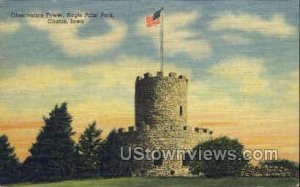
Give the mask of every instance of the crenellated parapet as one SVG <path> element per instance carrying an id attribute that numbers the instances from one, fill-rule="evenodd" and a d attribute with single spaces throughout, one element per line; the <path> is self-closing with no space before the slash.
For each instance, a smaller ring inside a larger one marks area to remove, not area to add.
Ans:
<path id="1" fill-rule="evenodd" d="M 128 132 L 135 132 L 136 130 L 136 126 L 132 126 L 128 127 Z"/>
<path id="2" fill-rule="evenodd" d="M 176 80 L 180 82 L 186 82 L 187 84 L 188 80 L 187 77 L 183 75 L 179 75 L 178 77 L 176 72 L 171 72 L 167 75 L 169 76 L 164 76 L 162 72 L 157 72 L 156 75 L 152 75 L 152 74 L 148 72 L 146 73 L 142 76 L 137 76 L 136 81 L 137 82 L 153 80 L 153 81 L 160 80 L 169 80 L 171 79 Z"/>
<path id="3" fill-rule="evenodd" d="M 210 134 L 214 134 L 212 133 L 214 132 L 206 128 L 195 127 L 194 130 L 194 132 L 199 133 L 208 134 L 212 135 Z"/>
<path id="4" fill-rule="evenodd" d="M 116 134 L 117 133 L 121 135 L 127 134 L 142 133 L 142 132 L 146 133 L 150 131 L 153 131 L 154 130 L 154 126 L 148 125 L 149 124 L 144 124 L 141 126 L 130 126 L 127 128 L 119 128 L 116 130 Z"/>
<path id="5" fill-rule="evenodd" d="M 197 127 L 184 126 L 183 129 L 182 147 L 185 149 L 192 149 L 200 143 L 204 142 L 208 140 L 212 139 L 213 135 L 212 137 L 213 132 L 210 130 L 205 128 Z"/>
<path id="6" fill-rule="evenodd" d="M 118 133 L 121 134 L 126 132 L 126 129 L 124 128 L 118 128 Z"/>
<path id="7" fill-rule="evenodd" d="M 136 126 L 130 126 L 127 128 L 119 128 L 117 129 L 117 133 L 121 135 L 135 133 L 137 132 L 137 130 Z"/>
<path id="8" fill-rule="evenodd" d="M 203 134 L 212 135 L 213 133 L 214 132 L 206 128 L 197 127 L 183 126 L 183 131 L 187 132 L 188 133 L 194 133 Z"/>

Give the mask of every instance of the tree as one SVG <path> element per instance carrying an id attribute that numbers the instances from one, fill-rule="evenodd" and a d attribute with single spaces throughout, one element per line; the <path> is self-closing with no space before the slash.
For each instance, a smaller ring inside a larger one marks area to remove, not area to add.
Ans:
<path id="1" fill-rule="evenodd" d="M 70 178 L 74 175 L 75 171 L 76 157 L 76 153 L 75 149 L 74 142 L 71 137 L 74 133 L 71 126 L 72 119 L 71 115 L 67 112 L 67 105 L 68 104 L 64 103 L 59 106 L 56 105 L 54 109 L 49 113 L 49 118 L 44 118 L 44 123 L 45 123 L 37 137 L 36 143 L 33 144 L 30 150 L 31 155 L 25 160 L 23 169 L 25 176 L 27 180 L 40 181 L 50 181 L 66 179 Z"/>
<path id="2" fill-rule="evenodd" d="M 98 155 L 102 140 L 101 141 L 100 135 L 102 132 L 102 130 L 96 128 L 96 122 L 92 122 L 94 123 L 88 125 L 88 126 L 80 137 L 79 142 L 77 146 L 78 157 L 79 157 L 77 165 L 78 165 L 78 176 L 84 177 L 97 176 L 99 175 L 99 170 L 100 162 L 99 157 Z"/>
<path id="3" fill-rule="evenodd" d="M 259 165 L 258 165 L 261 170 L 266 169 L 265 173 L 266 172 L 269 176 L 283 175 L 295 177 L 299 177 L 299 163 L 296 163 L 296 162 L 284 159 L 281 159 L 277 160 L 263 161 L 259 162 Z"/>
<path id="4" fill-rule="evenodd" d="M 0 185 L 3 184 L 5 184 L 15 182 L 18 180 L 19 176 L 19 170 L 18 172 L 19 165 L 19 161 L 17 158 L 15 153 L 14 152 L 14 148 L 11 147 L 8 141 L 8 139 L 6 135 L 2 135 L 1 137 L 0 135 Z"/>
<path id="5" fill-rule="evenodd" d="M 126 150 L 127 150 L 125 142 L 123 141 L 122 140 L 118 134 L 115 129 L 110 132 L 110 133 L 99 150 L 100 170 L 102 176 L 108 177 L 129 176 L 131 175 L 131 161 L 125 161 L 121 159 L 121 153 L 120 148 L 123 147 L 125 151 Z"/>
<path id="6" fill-rule="evenodd" d="M 199 153 L 201 159 L 191 161 L 191 173 L 196 174 L 202 173 L 208 177 L 216 177 L 236 176 L 240 176 L 241 171 L 248 162 L 248 160 L 244 159 L 242 151 L 243 151 L 244 146 L 235 139 L 231 139 L 227 137 L 221 137 L 215 139 L 204 142 L 195 147 L 194 150 L 198 153 L 195 158 L 199 158 Z"/>

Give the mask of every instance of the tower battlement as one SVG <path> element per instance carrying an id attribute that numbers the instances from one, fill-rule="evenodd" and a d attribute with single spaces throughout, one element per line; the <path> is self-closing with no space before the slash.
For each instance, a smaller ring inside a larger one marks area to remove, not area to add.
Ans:
<path id="1" fill-rule="evenodd" d="M 148 124 L 143 124 L 142 126 L 137 129 L 136 126 L 130 126 L 126 129 L 127 128 L 118 128 L 117 131 L 118 134 L 129 133 L 139 132 L 142 131 L 146 132 L 151 130 L 153 129 L 155 130 L 154 126 L 146 125 Z M 213 133 L 214 132 L 208 129 L 199 127 L 183 126 L 182 131 L 183 129 L 183 132 L 191 133 L 206 134 L 212 135 Z M 170 129 L 171 132 L 174 129 Z"/>
<path id="2" fill-rule="evenodd" d="M 197 127 L 184 126 L 183 129 L 183 131 L 190 133 L 193 133 L 206 134 L 212 135 L 213 133 L 214 132 L 210 130 L 205 128 Z"/>
<path id="3" fill-rule="evenodd" d="M 155 74 L 157 75 L 152 75 L 152 74 L 148 72 L 146 73 L 142 76 L 137 76 L 136 81 L 137 82 L 145 80 L 146 80 L 150 81 L 148 80 L 163 79 L 178 79 L 178 81 L 183 81 L 188 82 L 188 80 L 186 76 L 182 75 L 177 76 L 177 73 L 175 72 L 171 72 L 167 75 L 169 76 L 164 76 L 162 72 L 160 72 L 160 71 Z"/>

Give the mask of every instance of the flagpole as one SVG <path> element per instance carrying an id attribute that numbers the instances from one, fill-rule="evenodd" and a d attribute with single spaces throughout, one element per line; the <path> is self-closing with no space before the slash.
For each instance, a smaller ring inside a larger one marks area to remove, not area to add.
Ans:
<path id="1" fill-rule="evenodd" d="M 160 32 L 160 57 L 161 65 L 160 70 L 162 73 L 163 75 L 163 63 L 164 59 L 163 52 L 163 20 L 164 22 L 163 18 L 164 16 L 163 12 L 164 8 L 162 7 L 161 7 L 161 17 Z"/>

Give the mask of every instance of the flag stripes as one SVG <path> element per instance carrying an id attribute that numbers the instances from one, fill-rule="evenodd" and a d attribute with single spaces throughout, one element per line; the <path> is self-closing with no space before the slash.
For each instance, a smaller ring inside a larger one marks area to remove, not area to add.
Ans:
<path id="1" fill-rule="evenodd" d="M 147 27 L 151 27 L 156 25 L 160 23 L 160 19 L 153 19 L 153 16 L 147 16 L 146 19 L 146 25 Z"/>

